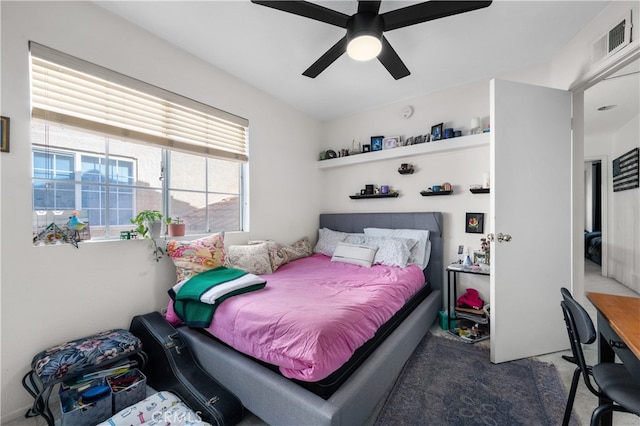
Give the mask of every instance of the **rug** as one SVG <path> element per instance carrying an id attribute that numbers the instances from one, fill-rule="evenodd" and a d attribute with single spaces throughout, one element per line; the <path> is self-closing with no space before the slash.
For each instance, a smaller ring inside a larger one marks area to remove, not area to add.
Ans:
<path id="1" fill-rule="evenodd" d="M 469 344 L 452 338 L 433 336 L 429 333 L 420 343 L 404 368 L 387 398 L 374 425 L 439 425 L 561 425 L 567 396 L 555 366 L 530 359 L 525 359 L 495 364 L 490 363 L 489 348 L 475 344 Z M 572 417 L 572 424 L 576 424 Z"/>

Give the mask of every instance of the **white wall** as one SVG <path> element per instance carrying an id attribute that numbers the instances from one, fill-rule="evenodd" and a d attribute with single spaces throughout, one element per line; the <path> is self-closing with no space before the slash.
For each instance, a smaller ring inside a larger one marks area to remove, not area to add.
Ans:
<path id="1" fill-rule="evenodd" d="M 631 189 L 623 191 L 613 192 L 611 177 L 607 177 L 609 181 L 607 186 L 610 192 L 608 198 L 609 202 L 610 234 L 610 255 L 608 260 L 610 276 L 629 287 L 640 294 L 640 225 L 638 221 L 640 214 L 640 188 Z M 640 116 L 637 116 L 619 130 L 613 137 L 611 148 L 611 161 L 633 149 L 640 147 Z"/>
<path id="2" fill-rule="evenodd" d="M 155 264 L 147 241 L 82 242 L 79 249 L 69 246 L 35 247 L 31 246 L 31 180 L 28 40 L 31 40 L 250 119 L 250 231 L 245 233 L 227 234 L 227 242 L 242 243 L 251 238 L 272 238 L 288 244 L 306 235 L 315 239 L 320 204 L 318 198 L 321 174 L 315 167 L 319 147 L 320 123 L 294 110 L 290 107 L 148 34 L 88 2 L 1 2 L 1 115 L 11 117 L 11 152 L 0 154 L 1 251 L 1 373 L 2 422 L 21 416 L 31 400 L 20 383 L 34 354 L 54 344 L 114 327 L 128 328 L 132 316 L 161 308 L 168 302 L 166 291 L 174 281 L 175 271 L 169 258 Z"/>
<path id="3" fill-rule="evenodd" d="M 463 245 L 472 251 L 480 249 L 480 238 L 491 231 L 485 226 L 483 235 L 465 233 L 465 212 L 484 212 L 486 224 L 489 218 L 489 194 L 472 194 L 469 190 L 470 184 L 481 184 L 483 173 L 489 172 L 489 146 L 452 152 L 429 154 L 352 165 L 322 170 L 324 191 L 322 199 L 322 210 L 326 212 L 338 212 L 353 211 L 364 212 L 441 211 L 444 215 L 444 262 L 448 263 L 458 259 L 457 251 L 458 245 Z M 486 127 L 489 121 L 489 81 L 480 81 L 429 95 L 409 99 L 324 123 L 322 144 L 324 149 L 349 148 L 353 139 L 370 142 L 370 136 L 411 136 L 430 133 L 431 126 L 443 122 L 444 126 L 462 130 L 468 136 L 471 118 L 478 116 Z M 366 184 L 387 185 L 400 192 L 399 198 L 352 200 L 348 197 L 359 191 Z M 455 189 L 452 196 L 422 197 L 420 191 L 445 182 L 451 183 Z M 478 279 L 471 280 L 478 290 L 489 298 L 488 280 Z M 410 175 L 400 175 L 397 170 L 401 163 L 412 163 L 417 171 Z M 414 106 L 414 114 L 408 119 L 401 118 L 401 108 L 406 105 Z"/>

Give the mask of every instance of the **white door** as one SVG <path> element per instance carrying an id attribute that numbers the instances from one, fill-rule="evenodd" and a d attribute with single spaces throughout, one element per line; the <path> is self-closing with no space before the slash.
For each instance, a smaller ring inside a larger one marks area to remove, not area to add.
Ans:
<path id="1" fill-rule="evenodd" d="M 560 287 L 571 288 L 571 220 L 572 216 L 571 199 L 571 143 L 571 94 L 565 91 L 499 80 L 491 80 L 491 209 L 490 228 L 496 239 L 492 243 L 490 291 L 491 299 L 491 361 L 496 363 L 563 350 L 569 347 L 568 339 L 560 305 Z"/>

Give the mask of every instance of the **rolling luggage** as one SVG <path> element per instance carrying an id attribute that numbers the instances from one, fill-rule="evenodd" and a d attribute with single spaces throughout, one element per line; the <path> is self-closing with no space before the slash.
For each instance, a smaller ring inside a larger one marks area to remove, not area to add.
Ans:
<path id="1" fill-rule="evenodd" d="M 166 321 L 159 312 L 153 312 L 143 315 L 135 316 L 131 321 L 130 332 L 142 340 L 142 347 L 148 356 L 148 360 L 144 373 L 147 378 L 148 385 L 158 391 L 163 390 L 172 392 L 182 399 L 184 403 L 201 416 L 203 420 L 215 425 L 234 425 L 240 422 L 243 416 L 243 407 L 241 401 L 233 394 L 214 379 L 198 365 L 190 350 L 182 340 L 176 329 Z"/>

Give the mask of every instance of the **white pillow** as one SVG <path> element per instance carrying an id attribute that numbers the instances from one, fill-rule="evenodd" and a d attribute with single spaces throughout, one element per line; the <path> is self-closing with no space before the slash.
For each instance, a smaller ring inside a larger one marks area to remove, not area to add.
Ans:
<path id="1" fill-rule="evenodd" d="M 417 264 L 421 269 L 425 269 L 429 261 L 430 251 L 429 236 L 430 230 L 406 229 L 371 228 L 364 228 L 364 232 L 366 236 L 389 237 L 410 238 L 418 241 L 418 242 L 411 251 L 411 257 L 409 260 L 409 264 Z"/>
<path id="2" fill-rule="evenodd" d="M 374 264 L 381 264 L 389 266 L 393 266 L 406 267 L 411 257 L 411 250 L 417 243 L 416 239 L 389 237 L 374 237 L 363 235 L 357 236 L 353 235 L 347 237 L 344 242 L 354 244 L 358 244 L 373 247 L 377 247 L 377 251 L 374 260 Z"/>
<path id="3" fill-rule="evenodd" d="M 338 243 L 342 242 L 345 238 L 351 234 L 343 232 L 337 231 L 332 230 L 328 228 L 321 228 L 318 232 L 318 241 L 316 245 L 313 250 L 314 253 L 320 253 L 330 257 L 333 255 Z"/>
<path id="4" fill-rule="evenodd" d="M 363 245 L 351 244 L 340 242 L 337 246 L 331 260 L 336 262 L 340 262 L 353 264 L 366 267 L 371 267 L 376 254 L 377 248 Z"/>

